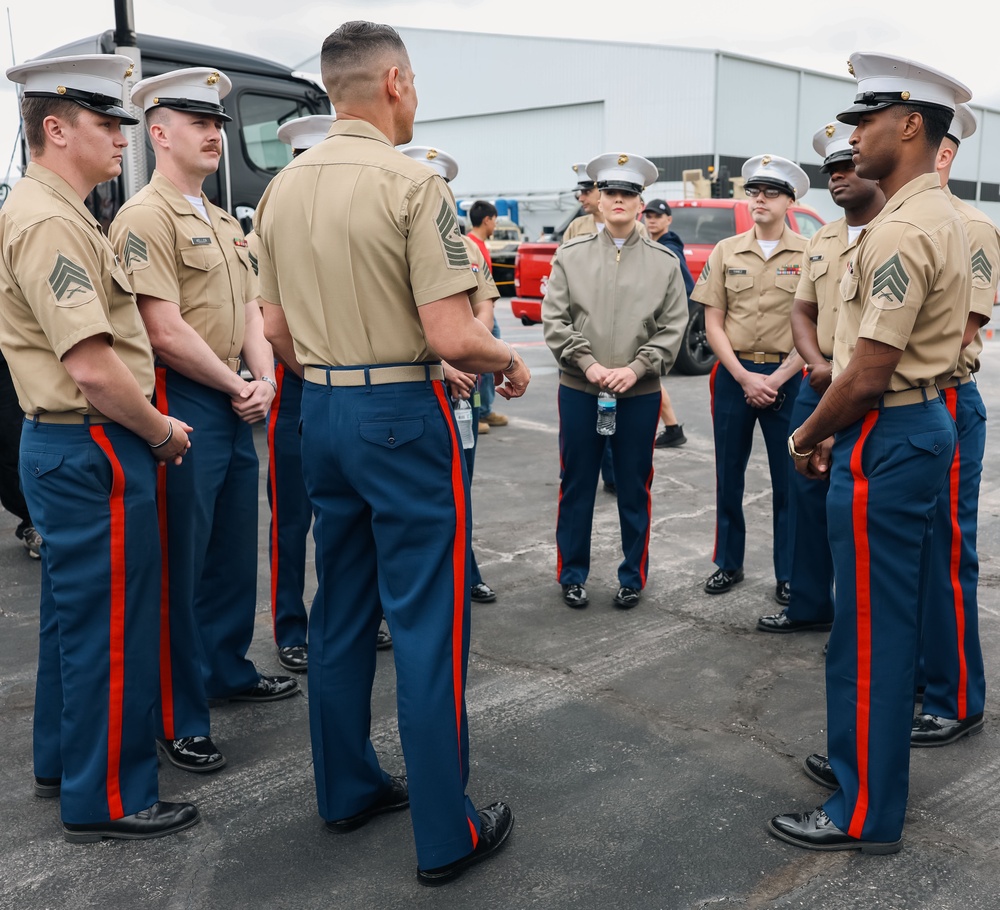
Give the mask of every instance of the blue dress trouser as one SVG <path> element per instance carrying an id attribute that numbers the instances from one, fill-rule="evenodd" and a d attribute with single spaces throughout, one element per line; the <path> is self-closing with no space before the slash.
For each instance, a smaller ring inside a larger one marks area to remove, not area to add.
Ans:
<path id="1" fill-rule="evenodd" d="M 557 577 L 560 584 L 585 584 L 589 576 L 593 515 L 600 467 L 606 448 L 613 453 L 617 482 L 617 501 L 624 558 L 618 568 L 619 584 L 641 590 L 645 587 L 648 572 L 651 511 L 651 487 L 653 476 L 653 451 L 661 397 L 659 392 L 617 399 L 616 432 L 609 437 L 596 433 L 597 396 L 560 384 L 558 392 L 561 479 L 556 530 L 557 554 Z"/>
<path id="2" fill-rule="evenodd" d="M 985 676 L 979 635 L 977 591 L 979 568 L 977 550 L 977 533 L 979 493 L 986 439 L 986 409 L 975 382 L 971 381 L 943 391 L 946 406 L 956 422 L 958 439 L 947 482 L 941 492 L 933 528 L 928 585 L 924 588 L 922 656 L 925 688 L 922 711 L 926 713 L 960 720 L 983 712 L 985 703 Z"/>
<path id="3" fill-rule="evenodd" d="M 471 536 L 468 477 L 450 402 L 443 381 L 430 381 L 336 388 L 305 381 L 302 402 L 302 450 L 306 484 L 314 509 L 318 588 L 309 621 L 309 713 L 319 814 L 328 821 L 346 818 L 372 805 L 388 784 L 370 739 L 372 687 L 376 665 L 376 638 L 383 611 L 391 633 L 396 670 L 398 725 L 407 771 L 411 812 L 419 867 L 437 868 L 472 852 L 478 839 L 479 817 L 465 793 L 469 772 L 465 693 L 470 617 L 469 553 Z"/>
<path id="4" fill-rule="evenodd" d="M 312 519 L 312 511 L 302 474 L 301 439 L 299 428 L 301 409 L 302 381 L 295 373 L 276 361 L 275 370 L 276 393 L 267 418 L 267 437 L 269 453 L 267 495 L 270 508 L 269 543 L 272 618 L 276 645 L 280 648 L 306 645 L 308 617 L 303 599 L 304 592 L 307 539 Z"/>
<path id="5" fill-rule="evenodd" d="M 835 825 L 855 838 L 887 842 L 900 839 L 907 801 L 914 682 L 920 633 L 920 589 L 927 579 L 930 534 L 938 499 L 947 477 L 956 440 L 955 424 L 940 398 L 926 402 L 869 411 L 864 418 L 835 436 L 828 504 L 829 537 L 836 572 L 836 605 L 826 664 L 829 760 L 841 787 L 823 805 Z"/>
<path id="6" fill-rule="evenodd" d="M 252 639 L 256 607 L 258 463 L 250 425 L 237 417 L 226 394 L 193 381 L 168 368 L 157 367 L 154 403 L 161 412 L 175 415 L 193 427 L 192 445 L 180 466 L 159 467 L 159 500 L 164 577 L 161 605 L 161 700 L 164 736 L 169 739 L 209 734 L 208 698 L 223 698 L 255 686 L 260 675 L 246 654 Z"/>
<path id="7" fill-rule="evenodd" d="M 788 618 L 797 622 L 832 623 L 834 612 L 833 587 L 833 562 L 828 542 L 826 501 L 829 485 L 826 479 L 814 480 L 799 474 L 791 459 L 787 459 L 790 482 L 788 517 L 788 534 L 790 545 L 790 580 L 791 598 L 786 610 Z M 798 393 L 792 406 L 789 425 L 791 432 L 801 426 L 815 410 L 822 396 L 812 388 L 807 375 L 802 378 Z"/>
<path id="8" fill-rule="evenodd" d="M 787 438 L 790 432 L 790 415 L 800 384 L 798 373 L 782 385 L 780 391 L 786 396 L 780 408 L 756 408 L 746 402 L 742 385 L 718 362 L 710 375 L 710 386 L 716 458 L 717 508 L 716 536 L 713 560 L 719 568 L 730 571 L 743 568 L 746 534 L 743 506 L 746 470 L 752 449 L 754 426 L 759 422 L 766 446 L 772 490 L 773 532 L 773 561 L 776 580 L 784 581 L 790 578 L 788 519 L 788 467 Z M 760 364 L 742 360 L 741 365 L 751 372 L 769 375 L 778 370 L 778 363 Z"/>
<path id="9" fill-rule="evenodd" d="M 39 652 L 34 719 L 34 772 L 37 777 L 61 778 L 61 815 L 64 822 L 80 824 L 108 821 L 146 809 L 158 800 L 156 755 L 158 603 L 160 575 L 155 488 L 155 463 L 146 442 L 117 424 L 57 425 L 24 421 L 20 450 L 20 478 L 36 529 L 43 535 Z"/>

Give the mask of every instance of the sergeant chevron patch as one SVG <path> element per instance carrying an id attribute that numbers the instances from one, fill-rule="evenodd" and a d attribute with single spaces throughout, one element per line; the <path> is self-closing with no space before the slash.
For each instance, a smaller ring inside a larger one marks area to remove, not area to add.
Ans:
<path id="1" fill-rule="evenodd" d="M 700 275 L 698 284 L 705 283 L 708 279 L 710 271 L 710 263 L 707 261 Z"/>
<path id="2" fill-rule="evenodd" d="M 991 286 L 992 280 L 993 266 L 982 247 L 972 255 L 972 277 L 974 285 L 981 288 Z"/>
<path id="3" fill-rule="evenodd" d="M 449 268 L 456 269 L 469 269 L 470 265 L 467 250 L 462 239 L 455 214 L 446 200 L 442 199 L 441 207 L 436 220 Z"/>
<path id="4" fill-rule="evenodd" d="M 899 308 L 903 306 L 910 278 L 897 252 L 877 269 L 874 274 L 871 296 L 871 301 L 877 308 L 889 310 Z"/>
<path id="5" fill-rule="evenodd" d="M 57 302 L 62 305 L 68 305 L 73 306 L 84 303 L 96 296 L 93 285 L 86 270 L 63 254 L 59 253 L 54 267 L 48 278 L 48 282 Z"/>
<path id="6" fill-rule="evenodd" d="M 124 248 L 124 256 L 126 268 L 129 272 L 149 266 L 148 251 L 147 243 L 130 230 L 127 235 L 126 242 Z"/>
<path id="7" fill-rule="evenodd" d="M 249 253 L 249 260 L 255 276 L 259 276 L 258 257 L 252 253 Z"/>

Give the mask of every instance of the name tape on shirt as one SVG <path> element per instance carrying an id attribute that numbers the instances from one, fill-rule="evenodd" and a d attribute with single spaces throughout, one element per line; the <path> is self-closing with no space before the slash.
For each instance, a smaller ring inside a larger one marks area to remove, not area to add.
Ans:
<path id="1" fill-rule="evenodd" d="M 191 241 L 193 245 L 211 245 L 212 241 L 211 237 L 192 237 Z"/>
<path id="2" fill-rule="evenodd" d="M 819 254 L 810 257 L 809 261 L 812 262 L 821 261 L 825 258 L 823 254 Z"/>
<path id="3" fill-rule="evenodd" d="M 728 275 L 745 275 L 749 272 L 747 269 L 730 268 L 726 270 Z"/>

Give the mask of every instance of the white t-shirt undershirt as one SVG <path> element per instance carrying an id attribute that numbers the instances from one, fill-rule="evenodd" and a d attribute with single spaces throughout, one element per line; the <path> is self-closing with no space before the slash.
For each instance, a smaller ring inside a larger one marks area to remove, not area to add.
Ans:
<path id="1" fill-rule="evenodd" d="M 185 195 L 184 197 L 195 209 L 207 223 L 211 224 L 206 208 L 202 199 L 200 196 L 191 196 Z"/>
<path id="2" fill-rule="evenodd" d="M 848 225 L 848 238 L 849 244 L 855 243 L 862 231 L 866 229 L 867 225 L 853 226 Z"/>
<path id="3" fill-rule="evenodd" d="M 757 241 L 764 255 L 765 260 L 770 258 L 779 242 L 779 240 L 767 241 L 758 239 Z"/>

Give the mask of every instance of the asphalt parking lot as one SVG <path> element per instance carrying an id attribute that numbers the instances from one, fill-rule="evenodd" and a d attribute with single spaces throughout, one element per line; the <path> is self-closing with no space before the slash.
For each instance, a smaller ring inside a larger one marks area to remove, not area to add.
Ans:
<path id="1" fill-rule="evenodd" d="M 495 605 L 474 605 L 468 689 L 472 799 L 481 806 L 501 797 L 514 807 L 517 825 L 505 852 L 443 889 L 424 889 L 415 881 L 415 856 L 408 814 L 387 814 L 349 836 L 327 833 L 315 808 L 305 697 L 269 705 L 222 704 L 213 709 L 213 736 L 230 760 L 218 774 L 200 776 L 161 766 L 161 798 L 196 801 L 204 821 L 188 831 L 162 840 L 73 846 L 61 839 L 57 802 L 32 796 L 31 727 L 37 635 L 39 569 L 14 539 L 12 515 L 0 516 L 0 908 L 12 910 L 302 908 L 576 908 L 580 910 L 796 907 L 993 910 L 1000 902 L 997 826 L 1000 724 L 988 698 L 986 731 L 948 747 L 914 751 L 904 850 L 889 857 L 804 852 L 769 837 L 764 826 L 770 815 L 819 805 L 827 793 L 801 773 L 802 758 L 825 747 L 823 634 L 767 635 L 753 631 L 757 616 L 774 610 L 768 475 L 760 435 L 747 476 L 748 546 L 745 583 L 720 598 L 703 595 L 700 585 L 711 571 L 714 512 L 713 452 L 706 377 L 671 377 L 667 383 L 689 443 L 656 454 L 649 582 L 640 606 L 627 614 L 612 608 L 620 546 L 614 498 L 598 490 L 589 609 L 574 612 L 563 605 L 555 578 L 554 526 L 558 485 L 556 374 L 539 326 L 521 327 L 501 302 L 503 337 L 518 346 L 534 373 L 525 399 L 495 405 L 511 422 L 480 440 L 474 488 L 475 548 L 484 579 L 500 594 Z M 1000 617 L 1000 460 L 988 446 L 980 514 L 981 621 L 989 684 L 996 686 Z M 387 771 L 404 770 L 396 726 L 392 653 L 381 653 L 373 701 L 373 740 Z M 262 477 L 258 619 L 251 655 L 263 671 L 278 671 L 270 625 L 265 538 L 267 508 Z M 981 386 L 988 408 L 1000 410 L 1000 341 L 988 341 Z"/>

